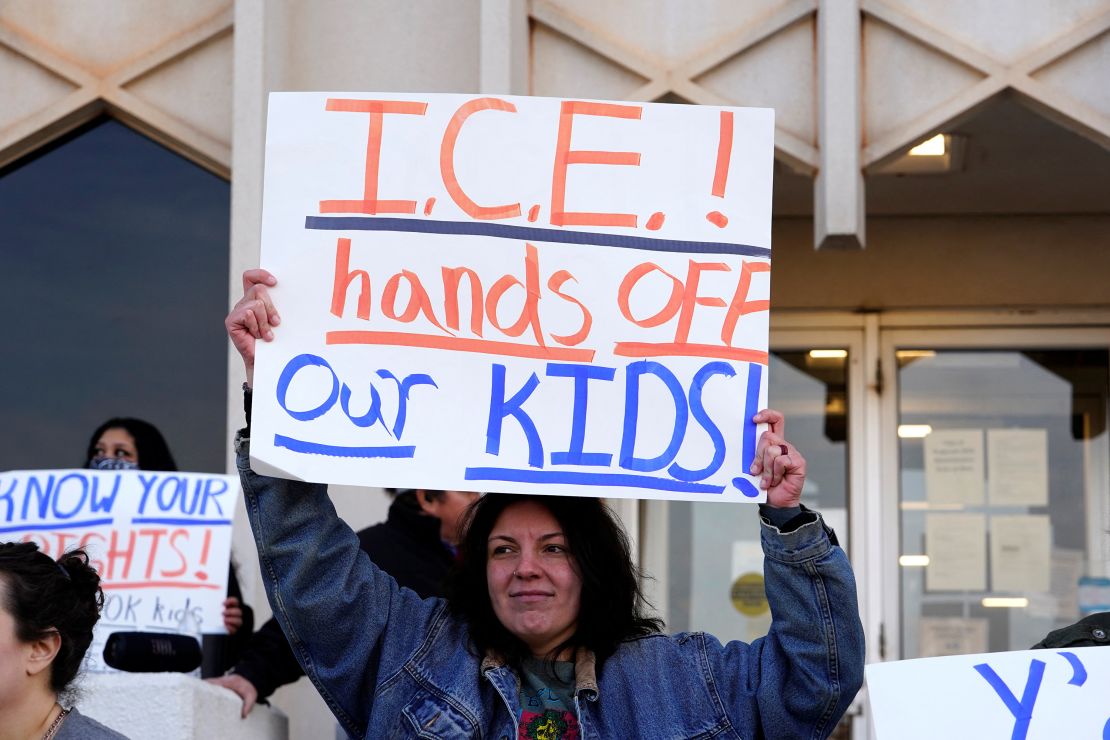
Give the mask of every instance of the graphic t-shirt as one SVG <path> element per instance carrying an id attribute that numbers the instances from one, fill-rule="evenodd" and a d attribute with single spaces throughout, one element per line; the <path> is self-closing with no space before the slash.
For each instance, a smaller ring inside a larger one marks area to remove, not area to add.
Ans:
<path id="1" fill-rule="evenodd" d="M 575 671 L 573 662 L 556 661 L 552 664 L 542 660 L 526 659 L 522 665 L 521 688 L 521 709 L 518 740 L 578 740 L 580 736 L 578 724 L 574 709 Z"/>

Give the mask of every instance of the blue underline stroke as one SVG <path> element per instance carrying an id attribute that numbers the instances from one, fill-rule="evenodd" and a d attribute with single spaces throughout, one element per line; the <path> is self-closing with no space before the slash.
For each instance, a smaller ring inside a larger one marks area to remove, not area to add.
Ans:
<path id="1" fill-rule="evenodd" d="M 157 524 L 209 526 L 222 525 L 231 525 L 233 521 L 226 519 L 206 519 L 184 518 L 171 518 L 144 517 L 140 518 L 133 518 L 130 524 Z"/>
<path id="2" fill-rule="evenodd" d="M 113 518 L 104 518 L 100 519 L 79 521 L 69 521 L 39 524 L 23 524 L 12 526 L 0 527 L 0 533 L 23 531 L 27 531 L 69 529 L 89 527 L 111 524 L 115 521 Z"/>
<path id="3" fill-rule="evenodd" d="M 275 446 L 286 448 L 294 452 L 348 458 L 413 458 L 415 453 L 415 446 L 393 446 L 359 447 L 330 445 L 299 440 L 282 435 L 275 434 L 274 441 Z"/>
<path id="4" fill-rule="evenodd" d="M 465 480 L 492 481 L 574 485 L 583 486 L 643 488 L 647 489 L 694 493 L 719 494 L 724 493 L 724 486 L 681 481 L 644 475 L 570 471 L 524 470 L 508 468 L 476 467 L 465 469 Z"/>
<path id="5" fill-rule="evenodd" d="M 667 239 L 617 234 L 518 226 L 494 223 L 427 220 L 403 218 L 349 216 L 331 217 L 319 216 L 306 216 L 305 229 L 313 230 L 415 232 L 422 233 L 487 236 L 507 239 L 591 245 L 632 249 L 683 253 L 730 254 L 770 259 L 771 249 L 737 243 Z"/>

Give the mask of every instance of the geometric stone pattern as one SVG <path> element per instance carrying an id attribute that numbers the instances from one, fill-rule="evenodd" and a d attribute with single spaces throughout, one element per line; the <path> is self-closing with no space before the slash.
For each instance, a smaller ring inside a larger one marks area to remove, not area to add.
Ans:
<path id="1" fill-rule="evenodd" d="M 7 0 L 0 4 L 0 91 L 5 103 L 0 109 L 0 167 L 80 125 L 107 112 L 225 178 L 230 174 L 232 59 L 232 7 L 228 0 L 204 0 L 186 3 L 120 3 L 106 2 Z"/>
<path id="2" fill-rule="evenodd" d="M 1014 90 L 1021 101 L 1060 124 L 1110 148 L 1110 2 L 1106 0 L 1015 0 L 1004 5 L 950 0 L 859 0 L 861 31 L 861 68 L 855 74 L 862 87 L 861 165 L 865 168 L 880 163 L 964 116 L 1003 90 Z M 676 98 L 702 104 L 769 105 L 776 108 L 776 156 L 799 170 L 812 172 L 818 167 L 816 64 L 813 31 L 819 0 L 761 0 L 757 3 L 698 2 L 696 14 L 685 2 L 596 3 L 587 0 L 532 0 L 532 93 L 577 95 L 647 101 Z M 583 75 L 583 65 L 593 63 L 595 70 Z M 566 39 L 553 44 L 552 31 Z"/>

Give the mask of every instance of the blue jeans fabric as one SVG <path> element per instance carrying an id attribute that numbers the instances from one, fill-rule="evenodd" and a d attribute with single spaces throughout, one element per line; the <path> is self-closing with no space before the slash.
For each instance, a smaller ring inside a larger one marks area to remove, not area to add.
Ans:
<path id="1" fill-rule="evenodd" d="M 362 555 L 356 535 L 335 513 L 325 486 L 262 476 L 250 471 L 245 440 L 239 444 L 238 465 L 268 598 L 297 658 L 345 730 L 355 738 L 516 738 L 519 682 L 511 669 L 474 653 L 465 624 L 449 614 L 443 599 L 423 599 L 398 584 Z M 762 529 L 766 583 L 773 619 L 770 634 L 749 644 L 737 641 L 723 644 L 707 633 L 660 634 L 627 641 L 597 670 L 596 683 L 579 678 L 575 699 L 582 738 L 788 738 L 792 740 L 828 737 L 854 697 L 863 679 L 864 641 L 852 571 L 843 550 L 831 544 L 820 520 L 784 534 L 765 522 Z"/>

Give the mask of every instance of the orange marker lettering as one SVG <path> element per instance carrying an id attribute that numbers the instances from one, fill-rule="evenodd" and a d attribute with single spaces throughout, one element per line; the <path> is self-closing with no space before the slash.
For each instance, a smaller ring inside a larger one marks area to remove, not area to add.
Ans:
<path id="1" fill-rule="evenodd" d="M 393 275 L 387 283 L 382 295 L 382 313 L 389 318 L 406 323 L 412 322 L 416 317 L 418 313 L 422 313 L 427 320 L 439 329 L 446 333 L 446 329 L 437 320 L 432 309 L 430 299 L 419 278 L 416 274 L 408 270 Z M 403 313 L 398 314 L 396 310 L 396 299 L 401 279 L 407 280 L 410 288 L 408 303 Z"/>
<path id="2" fill-rule="evenodd" d="M 167 534 L 167 530 L 163 528 L 157 529 L 143 529 L 139 530 L 139 535 L 145 537 L 151 537 L 148 558 L 144 576 L 148 580 L 152 578 L 154 564 L 157 556 L 158 548 L 161 538 Z"/>
<path id="3" fill-rule="evenodd" d="M 356 312 L 357 317 L 364 320 L 369 320 L 370 316 L 371 294 L 371 284 L 369 274 L 364 270 L 350 270 L 350 256 L 351 240 L 347 238 L 338 238 L 337 245 L 331 307 L 331 314 L 341 318 L 345 308 L 347 292 L 352 281 L 359 278 L 360 284 L 359 296 Z"/>
<path id="4" fill-rule="evenodd" d="M 463 275 L 469 278 L 471 297 L 471 332 L 479 337 L 483 336 L 483 300 L 482 285 L 478 275 L 473 269 L 462 267 L 450 268 L 442 266 L 441 271 L 444 289 L 445 315 L 445 322 L 448 328 L 456 331 L 460 330 L 459 305 L 459 291 Z"/>
<path id="5" fill-rule="evenodd" d="M 524 285 L 512 275 L 505 275 L 493 284 L 486 298 L 486 313 L 492 325 L 507 336 L 514 337 L 521 336 L 527 327 L 531 326 L 537 345 L 544 346 L 538 311 L 538 303 L 540 296 L 538 253 L 534 245 L 526 242 L 525 269 L 526 273 Z M 511 326 L 502 326 L 497 314 L 497 308 L 503 295 L 512 287 L 523 287 L 526 292 L 525 299 L 519 318 Z"/>
<path id="6" fill-rule="evenodd" d="M 561 292 L 560 288 L 568 281 L 577 282 L 576 278 L 569 272 L 565 270 L 559 270 L 550 277 L 548 284 L 549 289 L 557 296 L 578 306 L 582 313 L 582 322 L 578 331 L 570 335 L 551 335 L 556 342 L 565 346 L 573 346 L 581 343 L 588 335 L 592 327 L 592 314 L 582 302 L 565 293 Z"/>
<path id="7" fill-rule="evenodd" d="M 136 535 L 134 531 L 127 531 L 128 543 L 125 549 L 119 549 L 119 541 L 120 531 L 112 529 L 109 547 L 105 554 L 108 565 L 106 581 L 127 580 L 130 576 L 130 570 L 135 551 Z M 122 572 L 117 575 L 115 565 L 122 558 Z"/>
<path id="8" fill-rule="evenodd" d="M 574 150 L 570 148 L 574 115 L 588 115 L 640 120 L 642 111 L 642 106 L 623 105 L 580 101 L 562 101 L 553 171 L 551 210 L 551 224 L 559 226 L 571 225 L 590 226 L 616 226 L 636 228 L 637 216 L 632 214 L 581 212 L 566 212 L 565 205 L 567 169 L 570 164 L 599 164 L 640 166 L 640 156 L 639 152 L 618 152 Z"/>
<path id="9" fill-rule="evenodd" d="M 440 161 L 441 174 L 446 190 L 454 201 L 465 213 L 473 218 L 483 220 L 493 220 L 520 216 L 521 210 L 519 203 L 497 206 L 480 206 L 467 196 L 459 184 L 456 175 L 454 165 L 454 152 L 457 140 L 463 125 L 471 114 L 484 110 L 496 110 L 516 113 L 516 108 L 512 103 L 496 98 L 479 98 L 463 104 L 455 113 L 448 124 L 441 144 Z"/>
<path id="10" fill-rule="evenodd" d="M 769 300 L 749 301 L 747 297 L 750 287 L 752 274 L 758 272 L 770 272 L 770 263 L 744 261 L 734 296 L 730 304 L 722 327 L 721 338 L 725 344 L 731 346 L 736 326 L 741 316 L 756 312 L 769 310 Z"/>
<path id="11" fill-rule="evenodd" d="M 177 545 L 177 540 L 184 535 L 187 539 L 189 534 L 187 530 L 182 527 L 173 531 L 169 538 L 169 545 L 180 561 L 180 568 L 172 570 L 160 570 L 160 576 L 164 578 L 175 578 L 184 575 L 187 569 L 187 561 L 185 556 Z"/>
<path id="12" fill-rule="evenodd" d="M 690 260 L 685 288 L 683 295 L 680 315 L 675 337 L 675 343 L 685 343 L 689 341 L 689 334 L 692 322 L 695 305 L 701 305 L 717 307 L 723 307 L 727 304 L 720 297 L 704 297 L 696 295 L 702 271 L 730 271 L 728 265 L 721 263 L 701 263 Z"/>
<path id="13" fill-rule="evenodd" d="M 683 295 L 683 284 L 680 280 L 654 263 L 642 263 L 627 273 L 620 286 L 618 293 L 618 306 L 625 319 L 643 328 L 650 328 L 658 326 L 670 320 L 678 310 L 681 304 Z M 637 319 L 632 314 L 629 301 L 631 291 L 642 278 L 652 271 L 657 271 L 672 279 L 672 290 L 667 302 L 655 315 L 644 319 Z"/>
<path id="14" fill-rule="evenodd" d="M 329 98 L 326 104 L 326 110 L 336 112 L 356 112 L 369 114 L 369 129 L 365 160 L 364 191 L 362 200 L 320 200 L 320 213 L 363 213 L 373 215 L 381 213 L 415 214 L 416 201 L 412 200 L 378 200 L 378 179 L 384 114 L 424 115 L 428 104 L 423 102 Z"/>

